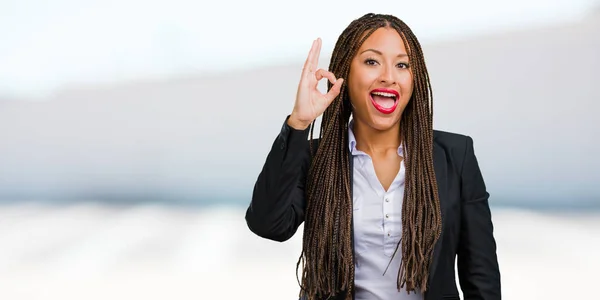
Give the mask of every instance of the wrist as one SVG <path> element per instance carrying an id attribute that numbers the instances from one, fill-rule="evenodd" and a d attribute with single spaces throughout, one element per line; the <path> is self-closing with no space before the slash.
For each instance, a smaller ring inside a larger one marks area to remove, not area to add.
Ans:
<path id="1" fill-rule="evenodd" d="M 295 114 L 291 114 L 287 121 L 288 126 L 289 126 L 296 130 L 304 130 L 308 128 L 310 126 L 311 122 L 307 122 L 298 120 L 294 115 Z"/>

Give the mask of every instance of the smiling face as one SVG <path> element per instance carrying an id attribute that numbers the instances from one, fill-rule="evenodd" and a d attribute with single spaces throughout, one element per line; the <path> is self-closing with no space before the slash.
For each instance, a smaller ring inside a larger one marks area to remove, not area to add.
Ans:
<path id="1" fill-rule="evenodd" d="M 383 27 L 378 29 L 365 40 L 351 63 L 348 78 L 348 94 L 353 107 L 354 122 L 373 129 L 381 131 L 389 129 L 398 124 L 401 118 L 402 114 L 412 95 L 413 87 L 413 76 L 410 69 L 408 53 L 401 36 L 395 29 Z"/>

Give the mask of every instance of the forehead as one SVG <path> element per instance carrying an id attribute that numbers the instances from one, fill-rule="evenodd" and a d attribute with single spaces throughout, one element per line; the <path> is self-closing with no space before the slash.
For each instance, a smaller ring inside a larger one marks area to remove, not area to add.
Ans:
<path id="1" fill-rule="evenodd" d="M 359 53 L 368 49 L 374 49 L 379 51 L 385 54 L 395 55 L 402 54 L 408 54 L 402 37 L 395 29 L 382 27 L 378 29 L 369 36 L 364 42 L 359 49 Z"/>

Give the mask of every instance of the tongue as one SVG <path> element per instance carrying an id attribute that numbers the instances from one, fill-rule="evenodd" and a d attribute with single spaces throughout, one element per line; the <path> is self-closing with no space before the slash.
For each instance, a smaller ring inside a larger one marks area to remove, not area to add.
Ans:
<path id="1" fill-rule="evenodd" d="M 385 108 L 389 108 L 393 106 L 395 101 L 394 100 L 393 98 L 376 95 L 372 95 L 373 100 L 379 105 Z"/>

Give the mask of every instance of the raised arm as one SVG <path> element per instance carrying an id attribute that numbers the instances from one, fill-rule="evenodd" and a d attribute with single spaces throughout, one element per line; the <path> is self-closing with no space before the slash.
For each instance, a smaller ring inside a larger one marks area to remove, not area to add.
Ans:
<path id="1" fill-rule="evenodd" d="M 493 232 L 493 227 L 488 200 L 489 196 L 474 151 L 472 137 L 467 137 L 466 146 L 461 178 L 462 209 L 460 239 L 458 253 L 458 272 L 460 284 L 465 300 L 501 300 L 501 293 L 500 274 L 496 251 L 496 244 Z"/>
<path id="2" fill-rule="evenodd" d="M 321 46 L 321 39 L 316 39 L 313 43 L 303 68 L 292 113 L 287 117 L 281 130 L 274 142 L 255 184 L 251 202 L 246 213 L 246 222 L 251 231 L 262 237 L 278 241 L 284 241 L 293 236 L 299 226 L 304 220 L 305 201 L 304 188 L 306 177 L 310 163 L 309 143 L 308 138 L 310 125 L 332 102 L 339 93 L 344 79 L 336 79 L 333 73 L 322 69 L 318 69 L 318 62 Z M 325 95 L 318 90 L 318 82 L 325 78 L 333 85 Z"/>
<path id="3" fill-rule="evenodd" d="M 285 241 L 293 236 L 304 219 L 305 203 L 304 187 L 310 162 L 310 157 L 308 137 L 309 129 L 297 130 L 287 124 L 288 116 L 273 144 L 255 184 L 251 202 L 246 213 L 246 221 L 250 230 L 261 237 L 278 241 Z"/>

